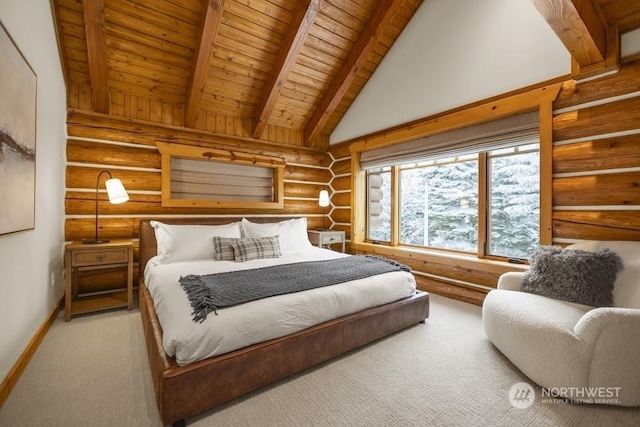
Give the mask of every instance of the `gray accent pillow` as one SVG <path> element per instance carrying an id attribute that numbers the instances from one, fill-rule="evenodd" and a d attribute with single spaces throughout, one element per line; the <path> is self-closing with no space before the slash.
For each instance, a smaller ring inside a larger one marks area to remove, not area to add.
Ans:
<path id="1" fill-rule="evenodd" d="M 613 305 L 613 289 L 617 274 L 622 269 L 623 265 L 621 258 L 615 252 L 605 248 L 596 252 L 573 249 L 565 249 L 554 246 L 541 246 L 533 254 L 530 261 L 531 266 L 523 281 L 523 291 L 541 295 L 561 300 L 597 307 L 609 306 Z"/>
<path id="2" fill-rule="evenodd" d="M 234 261 L 235 257 L 234 250 L 232 244 L 233 241 L 240 240 L 239 238 L 232 238 L 215 236 L 213 237 L 214 251 L 214 259 L 217 261 Z"/>
<path id="3" fill-rule="evenodd" d="M 275 258 L 280 257 L 281 253 L 279 243 L 279 236 L 271 236 L 271 237 L 235 239 L 232 244 L 236 261 L 242 262 L 256 259 Z"/>

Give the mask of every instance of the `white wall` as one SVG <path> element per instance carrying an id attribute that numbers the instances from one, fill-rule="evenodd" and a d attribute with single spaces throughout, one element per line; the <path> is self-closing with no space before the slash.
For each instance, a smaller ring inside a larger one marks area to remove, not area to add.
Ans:
<path id="1" fill-rule="evenodd" d="M 570 55 L 530 0 L 425 0 L 332 134 L 330 143 L 336 143 L 421 118 L 570 73 Z"/>
<path id="2" fill-rule="evenodd" d="M 621 36 L 621 57 L 629 56 L 640 52 L 640 29 L 636 29 L 636 30 L 626 33 Z"/>
<path id="3" fill-rule="evenodd" d="M 0 236 L 0 380 L 6 376 L 46 318 L 51 313 L 63 294 L 62 264 L 64 196 L 64 177 L 66 126 L 66 92 L 59 57 L 49 0 L 0 0 L 0 18 L 5 28 L 16 43 L 37 75 L 36 210 L 34 230 Z M 52 284 L 52 272 L 55 279 Z"/>

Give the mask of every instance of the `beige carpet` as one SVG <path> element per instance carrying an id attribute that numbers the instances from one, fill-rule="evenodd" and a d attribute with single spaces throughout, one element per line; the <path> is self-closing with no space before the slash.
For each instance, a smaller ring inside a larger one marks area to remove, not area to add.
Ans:
<path id="1" fill-rule="evenodd" d="M 223 406 L 187 420 L 189 426 L 432 426 L 559 426 L 640 426 L 640 410 L 601 406 L 543 403 L 539 396 L 540 388 L 534 385 L 537 401 L 528 409 L 516 409 L 509 403 L 508 392 L 513 383 L 528 380 L 494 348 L 484 335 L 479 307 L 432 295 L 431 316 L 424 325 L 419 325 Z M 76 318 L 66 324 L 60 318 L 55 322 L 27 369 L 0 412 L 0 426 L 161 426 L 157 412 L 144 344 L 139 312 L 116 311 Z"/>

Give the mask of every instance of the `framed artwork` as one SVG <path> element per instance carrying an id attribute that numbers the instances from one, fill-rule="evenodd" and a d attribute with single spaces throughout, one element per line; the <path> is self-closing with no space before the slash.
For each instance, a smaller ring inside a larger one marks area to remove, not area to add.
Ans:
<path id="1" fill-rule="evenodd" d="M 0 21 L 0 84 L 0 235 L 31 229 L 35 229 L 35 187 L 36 157 L 36 75 Z"/>

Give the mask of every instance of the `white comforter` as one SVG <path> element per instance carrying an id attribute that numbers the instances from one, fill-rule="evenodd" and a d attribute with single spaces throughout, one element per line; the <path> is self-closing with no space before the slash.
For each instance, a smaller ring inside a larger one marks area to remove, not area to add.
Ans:
<path id="1" fill-rule="evenodd" d="M 163 332 L 163 345 L 167 354 L 175 357 L 178 364 L 183 365 L 296 332 L 320 323 L 365 309 L 398 300 L 411 295 L 415 290 L 415 280 L 412 274 L 405 272 L 394 272 L 306 291 L 272 297 L 236 306 L 218 310 L 218 316 L 211 312 L 203 323 L 197 323 L 192 320 L 192 308 L 184 291 L 178 281 L 180 277 L 190 274 L 207 274 L 262 267 L 271 265 L 328 259 L 349 256 L 332 251 L 315 247 L 307 250 L 285 252 L 281 258 L 239 262 L 206 260 L 157 265 L 153 258 L 147 264 L 145 271 L 145 282 L 152 298 Z"/>

